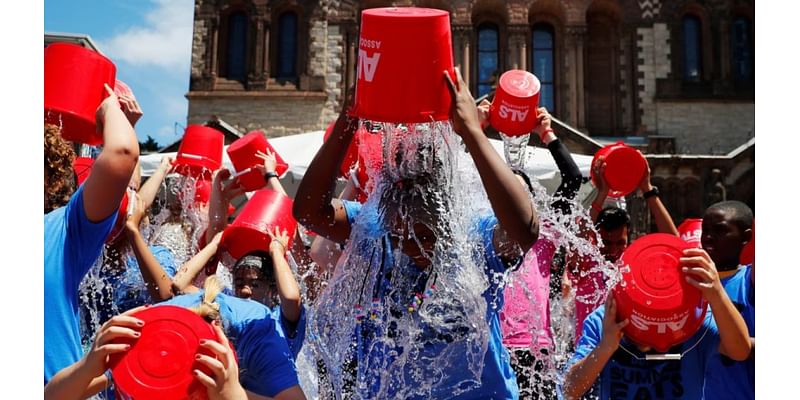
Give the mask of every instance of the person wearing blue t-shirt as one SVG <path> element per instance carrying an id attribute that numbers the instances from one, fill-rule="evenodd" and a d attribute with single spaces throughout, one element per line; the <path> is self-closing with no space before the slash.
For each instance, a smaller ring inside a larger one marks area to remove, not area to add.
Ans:
<path id="1" fill-rule="evenodd" d="M 390 308 L 381 312 L 384 318 L 400 319 L 412 312 L 414 337 L 420 339 L 419 354 L 405 354 L 405 350 L 392 345 L 395 336 L 401 334 L 391 323 L 385 324 L 365 318 L 352 334 L 357 365 L 344 366 L 344 371 L 357 369 L 359 380 L 355 387 L 362 397 L 381 397 L 375 386 L 389 387 L 387 396 L 423 396 L 416 393 L 426 390 L 419 382 L 434 380 L 437 387 L 427 397 L 514 399 L 520 397 L 507 351 L 502 347 L 497 311 L 502 308 L 502 289 L 494 275 L 517 265 L 524 249 L 529 249 L 538 238 L 539 220 L 528 194 L 511 170 L 493 148 L 482 131 L 475 102 L 457 70 L 458 86 L 444 73 L 452 98 L 453 105 L 451 117 L 454 131 L 461 137 L 476 166 L 494 214 L 474 219 L 468 237 L 481 255 L 474 261 L 489 278 L 489 287 L 482 293 L 486 308 L 485 327 L 476 327 L 461 323 L 465 309 L 460 304 L 448 304 L 442 314 L 446 326 L 425 323 L 412 311 L 391 308 L 414 303 L 418 293 L 426 288 L 435 287 L 437 276 L 432 257 L 438 238 L 448 242 L 448 233 L 441 230 L 444 225 L 439 207 L 448 201 L 437 196 L 437 177 L 424 174 L 390 183 L 371 194 L 381 196 L 381 209 L 392 215 L 365 214 L 357 204 L 332 198 L 339 167 L 356 131 L 356 121 L 343 109 L 331 132 L 304 175 L 295 197 L 293 214 L 305 227 L 341 245 L 349 240 L 356 221 L 367 230 L 375 230 L 368 239 L 350 246 L 371 246 L 360 250 L 360 254 L 374 252 L 376 256 L 370 257 L 369 274 L 377 276 L 372 292 L 362 296 L 374 296 L 373 306 Z M 471 373 L 466 368 L 477 361 L 469 357 L 467 338 L 484 328 L 488 333 L 488 347 L 477 362 L 481 369 L 480 382 L 473 382 L 467 387 L 453 387 Z M 402 356 L 406 369 L 390 377 L 392 382 L 369 381 Z M 419 371 L 438 367 L 426 365 L 432 360 L 448 359 L 439 365 L 435 376 L 421 376 Z M 452 352 L 438 354 L 445 346 Z M 439 242 L 439 249 L 447 246 Z"/>
<path id="2" fill-rule="evenodd" d="M 81 358 L 80 335 L 78 323 L 78 286 L 86 273 L 98 257 L 104 242 L 117 219 L 117 211 L 140 154 L 133 126 L 142 113 L 132 98 L 122 98 L 122 105 L 112 89 L 105 85 L 107 96 L 97 109 L 96 120 L 98 128 L 103 134 L 103 149 L 94 164 L 93 172 L 74 193 L 75 177 L 71 165 L 74 154 L 69 143 L 64 142 L 57 127 L 45 126 L 45 187 L 44 248 L 44 378 L 45 384 L 60 370 L 73 364 Z"/>
<path id="3" fill-rule="evenodd" d="M 168 304 L 197 309 L 200 314 L 212 319 L 220 319 L 228 336 L 234 345 L 239 362 L 240 380 L 246 390 L 261 396 L 266 396 L 278 399 L 305 399 L 298 382 L 296 367 L 292 359 L 290 350 L 285 339 L 278 333 L 277 326 L 271 315 L 271 310 L 263 304 L 252 299 L 241 298 L 220 293 L 222 288 L 215 276 L 207 278 L 203 290 L 193 293 L 179 296 L 160 304 Z M 214 310 L 203 310 L 211 306 Z"/>
<path id="4" fill-rule="evenodd" d="M 735 361 L 720 353 L 713 353 L 705 371 L 706 381 L 704 391 L 705 399 L 755 399 L 755 290 L 753 265 L 743 266 L 738 263 L 743 247 L 750 241 L 752 235 L 753 213 L 747 205 L 738 201 L 723 201 L 710 206 L 703 215 L 701 244 L 719 268 L 721 281 L 729 297 L 741 314 L 747 326 L 753 349 L 751 356 L 743 361 Z"/>
<path id="5" fill-rule="evenodd" d="M 703 249 L 686 249 L 680 259 L 680 264 L 688 283 L 699 289 L 709 304 L 710 310 L 702 326 L 692 337 L 673 347 L 669 352 L 683 355 L 679 360 L 645 360 L 646 355 L 653 354 L 650 347 L 623 338 L 623 329 L 630 320 L 618 321 L 615 296 L 608 296 L 605 306 L 595 311 L 584 321 L 582 334 L 575 353 L 568 363 L 563 386 L 564 398 L 577 400 L 594 386 L 594 393 L 600 399 L 703 399 L 704 375 L 707 361 L 713 352 L 717 351 L 735 360 L 744 360 L 750 355 L 751 347 L 745 323 L 723 288 L 714 263 Z"/>

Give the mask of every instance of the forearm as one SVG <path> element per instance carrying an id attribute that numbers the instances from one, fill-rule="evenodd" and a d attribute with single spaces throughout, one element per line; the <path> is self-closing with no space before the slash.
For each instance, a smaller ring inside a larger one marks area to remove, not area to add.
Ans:
<path id="1" fill-rule="evenodd" d="M 615 351 L 611 347 L 599 345 L 588 356 L 574 364 L 567 373 L 564 380 L 564 394 L 567 399 L 579 399 L 592 386 Z"/>
<path id="2" fill-rule="evenodd" d="M 227 208 L 229 203 L 229 200 L 222 198 L 213 190 L 209 202 L 210 203 L 209 212 L 208 227 L 206 231 L 206 243 L 211 243 L 215 235 L 225 229 L 228 223 Z"/>
<path id="3" fill-rule="evenodd" d="M 656 223 L 658 232 L 665 233 L 677 236 L 679 235 L 678 231 L 669 213 L 658 196 L 651 196 L 650 198 L 646 199 L 647 205 Z M 649 184 L 647 188 L 642 188 L 643 193 L 652 190 L 653 186 Z"/>
<path id="4" fill-rule="evenodd" d="M 282 185 L 277 177 L 273 177 L 267 180 L 267 186 L 272 190 L 282 194 L 288 196 Z"/>
<path id="5" fill-rule="evenodd" d="M 306 172 L 297 190 L 293 207 L 293 213 L 296 220 L 302 224 L 329 238 L 335 221 L 335 212 L 331 202 L 335 188 L 335 184 L 339 167 L 343 160 L 347 149 L 354 136 L 355 128 L 355 121 L 349 119 L 345 114 L 341 114 L 334 125 L 333 132 L 317 153 Z"/>
<path id="6" fill-rule="evenodd" d="M 752 344 L 745 321 L 740 314 L 723 289 L 719 289 L 717 294 L 708 299 L 711 309 L 712 314 L 717 325 L 720 337 L 720 352 L 728 357 L 737 361 L 742 361 L 746 359 L 750 356 L 752 348 Z"/>
<path id="7" fill-rule="evenodd" d="M 557 200 L 551 205 L 558 209 L 564 214 L 569 214 L 571 210 L 570 202 L 577 194 L 582 181 L 582 175 L 572 156 L 564 144 L 555 137 L 547 143 L 548 149 L 556 163 L 561 176 L 561 182 L 553 197 Z"/>
<path id="8" fill-rule="evenodd" d="M 139 265 L 139 268 L 146 286 L 151 297 L 155 302 L 160 302 L 169 299 L 173 296 L 171 289 L 172 284 L 171 280 L 159 262 L 152 253 L 144 239 L 137 228 L 126 226 L 133 251 Z"/>
<path id="9" fill-rule="evenodd" d="M 606 200 L 608 196 L 608 191 L 604 190 L 602 191 L 598 191 L 597 195 L 593 201 L 591 206 L 590 215 L 593 222 L 597 223 L 597 218 L 604 205 Z"/>
<path id="10" fill-rule="evenodd" d="M 203 249 L 185 263 L 175 275 L 171 281 L 172 287 L 176 294 L 184 292 L 191 286 L 193 281 L 206 265 L 214 256 L 218 250 L 218 243 L 212 239 Z"/>
<path id="11" fill-rule="evenodd" d="M 519 182 L 511 170 L 497 153 L 483 134 L 479 127 L 470 129 L 462 136 L 466 146 L 474 161 L 491 204 L 501 227 L 522 249 L 529 249 L 538 238 L 539 228 L 539 222 L 538 215 L 531 202 L 526 189 Z"/>
<path id="12" fill-rule="evenodd" d="M 147 180 L 141 187 L 138 192 L 139 196 L 144 202 L 144 208 L 149 209 L 153 202 L 167 173 L 167 168 L 159 167 Z"/>
<path id="13" fill-rule="evenodd" d="M 276 251 L 271 251 L 271 255 L 278 292 L 281 303 L 281 311 L 284 317 L 289 321 L 294 323 L 300 319 L 301 303 L 299 287 L 284 255 Z"/>
<path id="14" fill-rule="evenodd" d="M 85 368 L 84 359 L 82 359 L 77 362 L 59 371 L 47 384 L 44 389 L 44 400 L 55 400 L 84 399 L 96 393 L 90 393 L 90 388 L 97 385 L 92 385 L 93 379 L 98 378 Z"/>

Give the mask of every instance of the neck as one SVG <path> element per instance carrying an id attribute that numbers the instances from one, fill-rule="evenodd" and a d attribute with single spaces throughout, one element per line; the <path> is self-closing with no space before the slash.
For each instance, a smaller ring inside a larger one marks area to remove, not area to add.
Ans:
<path id="1" fill-rule="evenodd" d="M 738 272 L 739 266 L 737 265 L 736 267 L 730 268 L 720 269 L 718 272 L 719 278 L 722 279 L 727 278 L 734 275 Z"/>

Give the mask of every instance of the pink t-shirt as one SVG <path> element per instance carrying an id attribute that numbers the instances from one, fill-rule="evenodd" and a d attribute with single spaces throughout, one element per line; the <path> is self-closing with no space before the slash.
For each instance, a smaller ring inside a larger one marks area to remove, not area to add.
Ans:
<path id="1" fill-rule="evenodd" d="M 549 294 L 550 290 L 549 286 L 551 271 L 551 263 L 556 249 L 553 243 L 543 235 L 526 254 L 520 267 L 511 273 L 510 284 L 504 291 L 505 304 L 500 313 L 501 330 L 503 334 L 503 344 L 508 347 L 525 347 L 534 350 L 542 348 L 551 348 L 553 341 L 550 324 Z"/>
<path id="2" fill-rule="evenodd" d="M 571 276 L 572 284 L 575 291 L 575 344 L 580 338 L 583 327 L 583 322 L 587 316 L 605 302 L 607 291 L 607 285 L 602 271 L 593 271 L 583 276 Z M 588 266 L 582 265 L 583 270 L 590 270 L 595 267 L 596 263 L 592 262 Z"/>

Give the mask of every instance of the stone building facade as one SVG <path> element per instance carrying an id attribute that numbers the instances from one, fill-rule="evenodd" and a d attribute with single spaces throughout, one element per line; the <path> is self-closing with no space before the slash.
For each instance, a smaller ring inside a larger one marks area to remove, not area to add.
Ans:
<path id="1" fill-rule="evenodd" d="M 533 71 L 548 88 L 547 101 L 554 115 L 583 137 L 608 140 L 638 137 L 649 153 L 673 153 L 696 156 L 677 168 L 654 158 L 654 175 L 666 180 L 694 176 L 702 188 L 710 178 L 708 166 L 727 158 L 719 167 L 724 182 L 734 170 L 752 170 L 754 163 L 739 168 L 728 154 L 754 138 L 754 0 L 397 0 L 195 0 L 194 29 L 188 123 L 199 123 L 214 115 L 245 131 L 262 128 L 269 137 L 322 129 L 336 116 L 346 90 L 355 82 L 360 11 L 368 8 L 394 6 L 415 6 L 441 9 L 450 12 L 454 58 L 476 98 L 501 72 L 517 68 Z M 676 219 L 701 212 L 704 202 L 675 215 Z M 739 181 L 729 183 L 728 199 L 737 195 Z M 590 151 L 597 143 L 584 141 L 579 148 Z M 486 73 L 486 64 L 495 69 L 491 75 Z"/>

